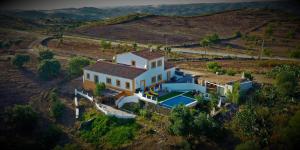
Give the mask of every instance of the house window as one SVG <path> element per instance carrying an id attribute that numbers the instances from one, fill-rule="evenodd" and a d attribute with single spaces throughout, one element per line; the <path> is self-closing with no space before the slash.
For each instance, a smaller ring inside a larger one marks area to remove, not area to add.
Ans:
<path id="1" fill-rule="evenodd" d="M 155 61 L 151 63 L 151 68 L 153 68 L 151 69 L 156 68 L 156 61 Z"/>
<path id="2" fill-rule="evenodd" d="M 88 73 L 86 73 L 86 78 L 89 79 L 90 79 L 90 74 Z"/>
<path id="3" fill-rule="evenodd" d="M 130 84 L 131 83 L 127 82 L 126 82 L 125 86 L 126 84 L 126 89 L 130 89 Z"/>
<path id="4" fill-rule="evenodd" d="M 96 75 L 94 75 L 94 82 L 97 83 L 99 82 L 98 76 Z"/>
<path id="5" fill-rule="evenodd" d="M 151 78 L 151 80 L 152 84 L 156 83 L 156 76 L 155 76 Z"/>
<path id="6" fill-rule="evenodd" d="M 111 78 L 106 78 L 106 82 L 107 84 L 111 84 Z"/>
<path id="7" fill-rule="evenodd" d="M 158 60 L 157 62 L 157 66 L 160 67 L 162 66 L 162 60 Z"/>
<path id="8" fill-rule="evenodd" d="M 121 84 L 120 81 L 120 80 L 116 80 L 116 84 L 119 88 Z"/>
<path id="9" fill-rule="evenodd" d="M 135 61 L 131 61 L 131 64 L 132 66 L 136 66 L 136 62 Z"/>
<path id="10" fill-rule="evenodd" d="M 162 75 L 161 74 L 157 76 L 157 81 L 162 81 Z"/>

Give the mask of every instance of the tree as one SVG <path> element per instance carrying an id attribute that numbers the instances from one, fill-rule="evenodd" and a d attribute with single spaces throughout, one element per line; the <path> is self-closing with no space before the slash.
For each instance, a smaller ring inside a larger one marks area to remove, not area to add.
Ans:
<path id="1" fill-rule="evenodd" d="M 247 141 L 245 142 L 240 144 L 235 147 L 235 150 L 260 150 L 261 149 L 257 142 L 253 141 Z"/>
<path id="2" fill-rule="evenodd" d="M 51 101 L 50 112 L 52 116 L 56 119 L 59 119 L 62 115 L 65 108 L 65 105 L 60 101 L 62 100 L 58 99 L 57 94 L 55 92 L 51 92 Z"/>
<path id="3" fill-rule="evenodd" d="M 233 124 L 232 124 L 236 132 L 237 130 L 241 136 L 252 137 L 253 137 L 255 133 L 256 117 L 256 113 L 254 113 L 254 109 L 250 106 L 252 105 L 248 105 L 244 108 L 242 108 L 242 110 L 235 115 L 232 121 Z"/>
<path id="4" fill-rule="evenodd" d="M 171 111 L 170 120 L 171 126 L 170 124 L 169 129 L 173 134 L 183 136 L 189 136 L 191 133 L 192 125 L 193 121 L 193 117 L 191 112 L 188 108 L 183 105 L 178 105 Z"/>
<path id="5" fill-rule="evenodd" d="M 15 106 L 11 108 L 11 107 L 5 110 L 5 119 L 4 119 L 7 124 L 10 125 L 11 128 L 14 129 L 21 131 L 29 131 L 33 130 L 37 123 L 37 121 L 38 117 L 36 112 L 28 105 L 15 105 Z"/>
<path id="6" fill-rule="evenodd" d="M 275 83 L 278 93 L 282 96 L 293 96 L 298 83 L 296 78 L 295 73 L 291 72 L 281 72 L 276 76 L 276 80 Z"/>
<path id="7" fill-rule="evenodd" d="M 110 49 L 111 47 L 111 42 L 105 41 L 106 40 L 101 40 L 100 44 L 103 49 Z"/>
<path id="8" fill-rule="evenodd" d="M 196 102 L 200 105 L 204 105 L 205 101 L 205 100 L 202 94 L 198 94 L 200 95 L 196 95 L 194 98 L 198 101 Z"/>
<path id="9" fill-rule="evenodd" d="M 230 101 L 236 104 L 239 104 L 240 102 L 241 97 L 240 88 L 240 84 L 239 82 L 235 82 L 233 85 L 232 91 L 230 92 L 229 92 L 228 96 L 229 100 L 232 100 Z"/>
<path id="10" fill-rule="evenodd" d="M 215 72 L 213 73 L 218 72 L 220 71 L 222 67 L 216 62 L 209 62 L 205 65 L 207 65 L 207 69 L 210 71 Z"/>
<path id="11" fill-rule="evenodd" d="M 97 82 L 96 87 L 94 91 L 94 95 L 97 96 L 101 96 L 102 92 L 106 87 L 104 83 L 99 83 L 101 84 L 98 83 Z"/>
<path id="12" fill-rule="evenodd" d="M 138 47 L 137 44 L 138 43 L 133 43 L 132 46 L 134 50 L 135 51 L 136 51 Z"/>
<path id="13" fill-rule="evenodd" d="M 244 78 L 248 79 L 252 81 L 254 77 L 252 76 L 251 72 L 243 72 L 243 74 Z"/>
<path id="14" fill-rule="evenodd" d="M 29 55 L 17 54 L 12 60 L 12 64 L 18 67 L 18 68 L 22 68 L 25 63 L 29 62 L 30 58 L 30 56 Z"/>
<path id="15" fill-rule="evenodd" d="M 43 51 L 39 51 L 39 60 L 42 60 L 40 61 L 47 59 L 53 59 L 54 55 L 54 53 L 49 50 L 41 50 Z"/>
<path id="16" fill-rule="evenodd" d="M 217 107 L 218 103 L 218 97 L 217 93 L 213 92 L 211 94 L 210 92 L 210 97 L 209 104 L 212 116 L 213 115 L 215 114 L 215 108 Z"/>
<path id="17" fill-rule="evenodd" d="M 83 73 L 83 69 L 82 71 L 83 67 L 84 67 L 90 64 L 90 61 L 87 59 L 83 57 L 73 57 L 69 62 L 68 67 L 68 71 L 71 76 L 79 76 Z"/>
<path id="18" fill-rule="evenodd" d="M 45 59 L 47 60 L 43 60 L 39 65 L 38 68 L 38 72 L 40 77 L 45 80 L 49 80 L 50 79 L 58 76 L 60 72 L 61 66 L 59 62 L 59 61 L 52 59 Z"/>
<path id="19" fill-rule="evenodd" d="M 300 111 L 297 111 L 293 117 L 289 120 L 288 125 L 282 132 L 283 136 L 283 142 L 286 143 L 287 149 L 297 149 L 298 145 L 299 147 L 300 128 Z"/>

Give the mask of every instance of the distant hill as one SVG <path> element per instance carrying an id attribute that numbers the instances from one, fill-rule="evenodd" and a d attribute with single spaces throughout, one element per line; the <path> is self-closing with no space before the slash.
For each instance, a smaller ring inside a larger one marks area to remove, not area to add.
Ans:
<path id="1" fill-rule="evenodd" d="M 88 7 L 80 8 L 71 8 L 50 10 L 30 11 L 23 11 L 19 10 L 11 11 L 4 11 L 0 12 L 2 14 L 10 15 L 27 19 L 51 19 L 55 18 L 59 20 L 60 19 L 66 19 L 78 21 L 87 21 L 103 19 L 131 14 L 136 13 L 151 14 L 155 15 L 176 16 L 188 16 L 201 15 L 211 13 L 220 12 L 224 11 L 245 8 L 261 8 L 278 9 L 286 11 L 291 13 L 295 13 L 300 14 L 297 6 L 299 6 L 294 3 L 290 2 L 276 1 L 278 2 L 254 2 L 232 3 L 212 3 L 190 4 L 170 5 L 148 6 L 129 6 L 123 7 L 101 8 Z"/>

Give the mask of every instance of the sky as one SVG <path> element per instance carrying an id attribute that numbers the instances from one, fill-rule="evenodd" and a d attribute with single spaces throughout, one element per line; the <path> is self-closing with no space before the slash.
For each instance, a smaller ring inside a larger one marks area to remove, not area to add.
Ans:
<path id="1" fill-rule="evenodd" d="M 151 5 L 172 4 L 180 4 L 201 3 L 209 3 L 230 2 L 239 2 L 260 1 L 275 1 L 273 0 L 6 0 L 8 1 L 1 3 L 2 8 L 9 9 L 13 9 L 34 10 L 47 10 L 51 9 L 70 8 L 91 7 L 95 7 L 99 8 L 106 7 L 127 6 Z"/>

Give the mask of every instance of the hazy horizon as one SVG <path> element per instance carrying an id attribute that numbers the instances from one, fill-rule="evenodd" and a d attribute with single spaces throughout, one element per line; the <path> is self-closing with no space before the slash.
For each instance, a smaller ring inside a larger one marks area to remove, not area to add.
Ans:
<path id="1" fill-rule="evenodd" d="M 72 8 L 93 7 L 100 8 L 111 7 L 130 6 L 159 5 L 184 4 L 203 3 L 224 3 L 245 2 L 256 2 L 281 1 L 279 0 L 183 0 L 130 0 L 62 0 L 51 0 L 53 1 L 45 0 L 25 0 L 21 1 L 17 0 L 12 0 L 4 4 L 2 4 L 2 8 L 7 9 L 33 10 L 48 10 L 55 9 Z"/>

